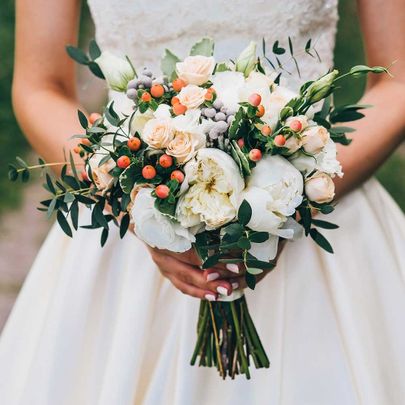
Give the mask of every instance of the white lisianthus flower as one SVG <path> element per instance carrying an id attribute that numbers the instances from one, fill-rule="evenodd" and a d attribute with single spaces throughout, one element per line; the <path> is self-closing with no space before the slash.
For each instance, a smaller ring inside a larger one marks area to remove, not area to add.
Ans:
<path id="1" fill-rule="evenodd" d="M 202 223 L 209 230 L 215 229 L 232 221 L 236 217 L 238 205 L 239 196 L 244 187 L 244 181 L 234 160 L 227 154 L 219 149 L 209 148 L 204 148 L 199 150 L 195 158 L 185 165 L 185 180 L 182 186 L 183 193 L 178 202 L 177 206 L 176 215 L 182 226 L 187 228 L 198 225 Z"/>
<path id="2" fill-rule="evenodd" d="M 334 143 L 330 138 L 320 153 L 316 154 L 313 156 L 309 156 L 303 153 L 299 153 L 294 155 L 290 158 L 290 162 L 300 171 L 305 175 L 309 174 L 315 170 L 323 172 L 329 174 L 332 178 L 336 175 L 342 177 L 343 175 L 342 168 L 340 163 L 337 159 L 337 151 L 335 141 Z"/>
<path id="3" fill-rule="evenodd" d="M 179 164 L 183 164 L 193 158 L 198 150 L 206 146 L 206 137 L 202 130 L 202 126 L 199 124 L 200 110 L 190 110 L 183 115 L 179 115 L 172 120 L 174 131 L 172 140 L 168 143 L 166 151 L 167 154 L 176 158 Z"/>
<path id="4" fill-rule="evenodd" d="M 104 51 L 95 61 L 100 68 L 108 84 L 111 89 L 116 91 L 123 92 L 127 90 L 127 83 L 135 77 L 134 70 L 128 60 L 118 57 L 108 51 Z"/>
<path id="5" fill-rule="evenodd" d="M 309 200 L 319 203 L 327 203 L 332 201 L 335 195 L 335 187 L 334 183 L 332 179 L 328 174 L 320 172 L 316 172 L 315 174 L 305 180 L 305 192 Z"/>
<path id="6" fill-rule="evenodd" d="M 103 164 L 99 165 L 100 161 L 107 155 L 104 153 L 96 153 L 89 158 L 88 163 L 91 173 L 93 179 L 97 189 L 101 191 L 105 191 L 109 189 L 112 185 L 114 181 L 114 177 L 109 173 L 116 165 L 115 161 L 110 158 Z"/>
<path id="7" fill-rule="evenodd" d="M 131 216 L 134 222 L 136 235 L 143 241 L 152 247 L 156 247 L 160 249 L 166 249 L 175 252 L 184 252 L 190 249 L 195 241 L 195 236 L 188 230 L 175 221 L 164 215 L 154 206 L 155 200 L 151 194 L 153 189 L 147 188 L 143 188 L 136 194 L 131 211 Z"/>
<path id="8" fill-rule="evenodd" d="M 181 104 L 185 105 L 189 109 L 197 109 L 200 105 L 204 103 L 205 99 L 205 95 L 207 92 L 207 90 L 201 87 L 194 85 L 190 84 L 184 87 L 183 87 L 177 97 L 179 98 Z"/>
<path id="9" fill-rule="evenodd" d="M 316 154 L 320 152 L 324 147 L 330 138 L 329 132 L 322 126 L 317 125 L 306 128 L 302 134 L 303 148 L 307 153 Z"/>
<path id="10" fill-rule="evenodd" d="M 176 63 L 176 71 L 179 78 L 183 80 L 188 84 L 191 84 L 199 86 L 207 82 L 210 78 L 215 67 L 215 60 L 213 57 L 209 57 L 198 55 L 194 56 L 189 56 L 185 58 L 183 62 Z"/>
<path id="11" fill-rule="evenodd" d="M 243 73 L 239 72 L 227 71 L 223 71 L 215 74 L 212 80 L 214 89 L 215 89 L 218 99 L 223 102 L 224 106 L 229 109 L 235 111 L 239 110 L 240 95 L 239 93 L 243 87 L 245 83 L 245 79 Z"/>

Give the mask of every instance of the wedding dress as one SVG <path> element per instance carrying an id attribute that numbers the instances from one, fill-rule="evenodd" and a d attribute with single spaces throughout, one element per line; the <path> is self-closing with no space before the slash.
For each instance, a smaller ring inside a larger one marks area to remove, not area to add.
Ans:
<path id="1" fill-rule="evenodd" d="M 117 229 L 112 229 L 110 239 L 104 248 L 99 248 L 99 231 L 79 230 L 71 240 L 55 225 L 40 251 L 2 335 L 0 346 L 0 405 L 120 405 L 137 404 L 158 405 L 252 404 L 291 405 L 405 405 L 405 223 L 404 216 L 384 189 L 374 180 L 370 180 L 340 201 L 336 211 L 327 219 L 340 225 L 339 230 L 324 231 L 335 249 L 334 255 L 323 252 L 312 240 L 304 239 L 287 245 L 275 270 L 262 281 L 254 292 L 247 292 L 249 307 L 272 363 L 270 369 L 252 371 L 252 379 L 221 380 L 214 369 L 191 367 L 189 362 L 195 341 L 199 301 L 183 295 L 160 275 L 143 244 L 132 233 L 120 240 Z M 298 51 L 311 36 L 323 61 L 318 63 L 309 57 L 300 61 L 303 78 L 321 75 L 331 66 L 337 17 L 337 0 L 247 1 L 190 0 L 186 2 L 168 0 L 140 1 L 114 0 L 91 0 L 90 5 L 97 31 L 97 38 L 102 49 L 131 55 L 137 66 L 158 67 L 157 61 L 165 47 L 184 57 L 193 42 L 208 34 L 216 39 L 217 60 L 235 56 L 252 40 L 259 42 L 264 36 L 270 45 L 277 39 L 284 41 L 290 34 Z M 88 213 L 83 213 L 82 224 L 88 224 Z M 118 103 L 125 99 L 113 94 Z"/>

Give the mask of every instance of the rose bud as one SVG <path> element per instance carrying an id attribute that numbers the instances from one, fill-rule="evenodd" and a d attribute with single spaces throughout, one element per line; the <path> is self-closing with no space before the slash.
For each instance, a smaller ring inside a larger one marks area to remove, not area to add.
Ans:
<path id="1" fill-rule="evenodd" d="M 159 161 L 160 166 L 161 166 L 164 168 L 168 168 L 173 165 L 173 158 L 170 156 L 166 154 L 162 154 L 164 155 L 160 156 Z"/>
<path id="2" fill-rule="evenodd" d="M 149 165 L 147 165 L 143 167 L 142 171 L 142 175 L 144 178 L 149 180 L 154 178 L 156 175 L 156 170 L 153 166 Z"/>
<path id="3" fill-rule="evenodd" d="M 170 193 L 170 190 L 168 186 L 161 184 L 162 185 L 158 185 L 155 190 L 156 196 L 159 198 L 164 199 L 168 197 Z"/>
<path id="4" fill-rule="evenodd" d="M 251 149 L 249 153 L 249 159 L 253 161 L 253 162 L 257 162 L 257 161 L 261 160 L 262 156 L 262 152 L 258 149 Z"/>
<path id="5" fill-rule="evenodd" d="M 93 125 L 98 119 L 102 118 L 101 114 L 94 112 L 90 114 L 89 119 L 88 119 L 90 124 Z"/>
<path id="6" fill-rule="evenodd" d="M 252 106 L 257 107 L 260 105 L 262 99 L 260 95 L 256 93 L 253 93 L 248 97 L 248 101 Z"/>
<path id="7" fill-rule="evenodd" d="M 285 137 L 284 136 L 280 134 L 281 135 L 277 135 L 274 139 L 274 143 L 277 147 L 281 147 L 285 145 L 286 141 Z"/>
<path id="8" fill-rule="evenodd" d="M 130 159 L 129 157 L 124 155 L 124 156 L 119 157 L 117 161 L 117 166 L 122 169 L 123 169 L 127 168 L 130 164 Z"/>
<path id="9" fill-rule="evenodd" d="M 130 150 L 133 151 L 137 151 L 139 150 L 141 145 L 141 141 L 140 139 L 136 137 L 132 137 L 127 141 L 127 145 Z"/>
<path id="10" fill-rule="evenodd" d="M 184 173 L 179 170 L 174 170 L 171 174 L 170 178 L 172 179 L 170 180 L 176 180 L 180 183 L 182 183 L 184 180 Z"/>
<path id="11" fill-rule="evenodd" d="M 264 125 L 261 129 L 261 133 L 263 136 L 267 136 L 271 135 L 272 131 L 271 127 L 268 125 Z"/>
<path id="12" fill-rule="evenodd" d="M 335 186 L 333 181 L 331 177 L 323 172 L 317 172 L 305 181 L 305 192 L 309 200 L 318 203 L 327 203 L 333 200 L 335 193 Z"/>
<path id="13" fill-rule="evenodd" d="M 315 126 L 307 128 L 303 133 L 302 136 L 303 147 L 307 153 L 315 154 L 319 153 L 323 149 L 330 138 L 329 133 L 323 126 Z"/>

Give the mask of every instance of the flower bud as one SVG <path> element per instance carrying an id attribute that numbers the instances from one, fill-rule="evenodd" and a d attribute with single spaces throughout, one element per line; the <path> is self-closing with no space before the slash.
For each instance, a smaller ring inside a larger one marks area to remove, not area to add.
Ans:
<path id="1" fill-rule="evenodd" d="M 126 59 L 120 58 L 109 52 L 105 51 L 95 60 L 102 72 L 110 88 L 113 90 L 121 92 L 125 92 L 127 88 L 128 82 L 134 78 L 135 74 L 133 69 L 131 65 Z"/>
<path id="2" fill-rule="evenodd" d="M 304 95 L 307 97 L 311 104 L 315 103 L 321 100 L 327 96 L 333 84 L 334 79 L 338 76 L 338 70 L 335 69 L 331 72 L 323 76 L 319 79 L 311 84 L 304 92 Z"/>
<path id="3" fill-rule="evenodd" d="M 236 61 L 236 71 L 241 72 L 243 73 L 246 78 L 254 68 L 256 64 L 256 43 L 254 42 L 250 42 L 250 43 L 242 52 L 239 56 Z"/>
<path id="4" fill-rule="evenodd" d="M 324 173 L 320 172 L 316 172 L 315 174 L 306 180 L 305 185 L 305 192 L 309 200 L 320 204 L 325 203 L 331 202 L 335 195 L 335 186 L 333 181 L 331 177 Z"/>

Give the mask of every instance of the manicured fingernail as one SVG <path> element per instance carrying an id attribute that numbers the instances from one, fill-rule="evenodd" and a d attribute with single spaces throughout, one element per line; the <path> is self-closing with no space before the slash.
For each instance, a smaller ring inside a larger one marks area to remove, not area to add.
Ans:
<path id="1" fill-rule="evenodd" d="M 217 272 L 213 273 L 209 273 L 207 276 L 207 281 L 210 282 L 208 281 L 213 281 L 219 278 L 220 274 L 219 276 L 219 273 L 215 273 Z"/>
<path id="2" fill-rule="evenodd" d="M 239 273 L 239 268 L 237 264 L 231 263 L 230 263 L 226 264 L 227 271 L 228 270 L 235 273 Z"/>
<path id="3" fill-rule="evenodd" d="M 227 296 L 229 295 L 229 293 L 228 289 L 222 286 L 218 286 L 217 288 L 217 292 L 222 295 Z"/>
<path id="4" fill-rule="evenodd" d="M 234 290 L 238 289 L 239 285 L 239 283 L 238 282 L 234 282 L 230 285 L 232 285 L 232 289 Z"/>
<path id="5" fill-rule="evenodd" d="M 215 295 L 211 294 L 206 294 L 205 297 L 206 300 L 211 301 L 215 301 L 216 299 Z"/>

